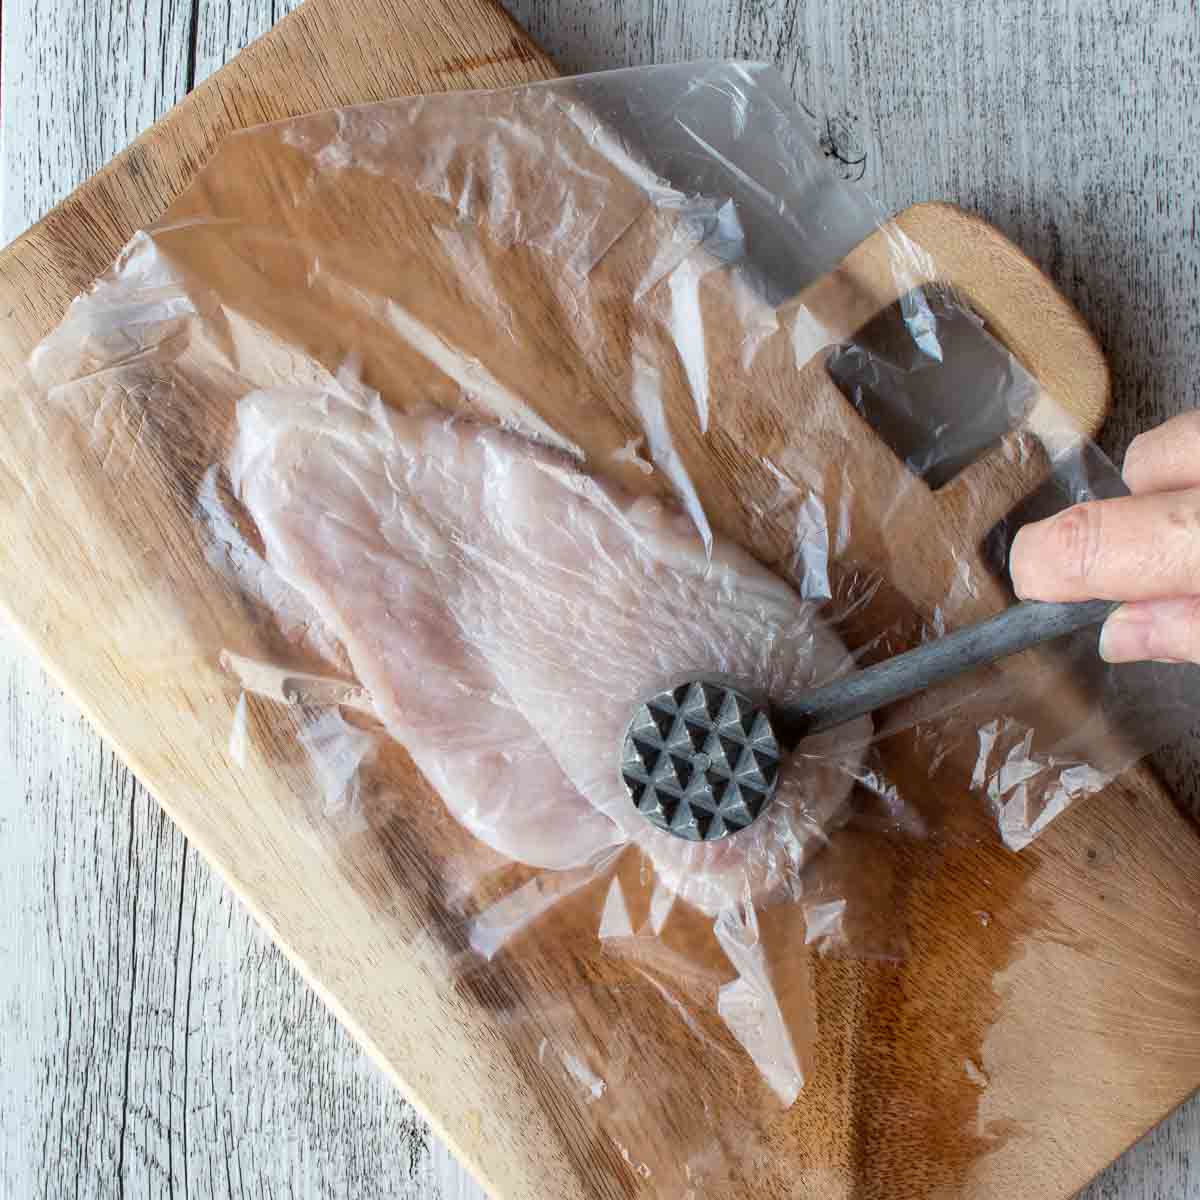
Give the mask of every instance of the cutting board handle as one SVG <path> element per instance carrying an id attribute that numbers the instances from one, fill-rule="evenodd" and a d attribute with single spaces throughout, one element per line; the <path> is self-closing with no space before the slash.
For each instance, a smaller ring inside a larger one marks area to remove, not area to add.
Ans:
<path id="1" fill-rule="evenodd" d="M 950 286 L 985 322 L 988 329 L 1024 366 L 1081 434 L 1095 436 L 1107 416 L 1110 400 L 1109 372 L 1103 352 L 1077 310 L 1027 255 L 985 221 L 949 203 L 927 203 L 911 207 L 894 220 L 894 226 L 911 244 L 910 262 L 927 267 L 927 278 L 911 280 L 910 284 L 929 282 Z"/>
<path id="2" fill-rule="evenodd" d="M 1042 485 L 1050 469 L 1050 456 L 1097 432 L 1107 415 L 1110 393 L 1108 369 L 1101 348 L 1073 306 L 1027 256 L 987 222 L 953 205 L 929 202 L 909 208 L 865 239 L 833 270 L 783 307 L 795 319 L 799 355 L 815 357 L 823 348 L 853 340 L 864 326 L 914 288 L 931 284 L 950 288 L 983 319 L 987 328 L 1034 378 L 1042 394 L 1020 425 L 942 488 L 937 495 L 955 503 L 964 537 L 980 539 L 1022 499 Z"/>
<path id="3" fill-rule="evenodd" d="M 1022 500 L 1041 486 L 1051 471 L 1051 457 L 1098 433 L 1110 404 L 1110 378 L 1103 352 L 1077 311 L 1031 259 L 986 222 L 950 204 L 932 203 L 915 206 L 901 214 L 884 237 L 907 240 L 909 246 L 889 249 L 892 259 L 900 248 L 910 252 L 899 260 L 929 277 L 923 281 L 950 286 L 985 322 L 987 328 L 1036 380 L 1041 394 L 1018 428 L 1008 434 L 944 486 L 938 497 L 962 514 L 964 536 L 981 539 Z"/>
<path id="4" fill-rule="evenodd" d="M 1109 404 L 1109 376 L 1104 356 L 1093 335 L 1069 301 L 1023 252 L 985 221 L 953 205 L 939 202 L 914 205 L 867 237 L 833 270 L 783 307 L 785 312 L 801 312 L 813 343 L 810 349 L 851 341 L 869 321 L 915 288 L 930 284 L 949 287 L 985 321 L 988 329 L 1026 368 L 1079 433 L 1094 437 L 1106 417 Z"/>

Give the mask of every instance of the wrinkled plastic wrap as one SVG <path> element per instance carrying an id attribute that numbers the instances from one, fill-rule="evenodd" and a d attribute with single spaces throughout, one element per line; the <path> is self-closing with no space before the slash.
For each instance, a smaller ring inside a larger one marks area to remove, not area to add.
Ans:
<path id="1" fill-rule="evenodd" d="M 539 1021 L 538 1064 L 592 1113 L 607 1145 L 649 1189 L 696 1194 L 761 1143 L 763 1114 L 794 1103 L 803 1085 L 815 1027 L 802 944 L 854 955 L 904 955 L 904 910 L 889 880 L 895 846 L 916 839 L 996 837 L 1019 849 L 1061 811 L 1196 716 L 1176 668 L 1104 666 L 1091 631 L 803 743 L 784 762 L 777 796 L 761 820 L 722 842 L 696 845 L 653 828 L 632 806 L 616 766 L 623 731 L 638 699 L 687 674 L 720 674 L 775 702 L 1010 604 L 1004 555 L 1015 522 L 1120 487 L 1118 474 L 948 288 L 925 287 L 932 255 L 828 169 L 780 80 L 767 68 L 730 65 L 623 72 L 506 92 L 413 99 L 314 116 L 233 136 L 159 226 L 141 234 L 34 355 L 38 438 L 85 437 L 121 506 L 128 463 L 149 455 L 181 489 L 215 588 L 235 589 L 248 617 L 211 647 L 239 698 L 226 752 L 237 762 L 280 737 L 273 709 L 298 714 L 293 748 L 312 765 L 295 820 L 333 848 L 381 826 L 395 829 L 454 943 L 454 968 L 484 996 L 493 970 L 527 969 L 520 1004 L 500 1005 L 500 1024 Z M 897 306 L 886 313 L 837 299 L 843 260 L 868 238 L 883 249 Z M 675 1035 L 608 1022 L 609 1003 L 632 978 L 656 990 Z M 574 981 L 547 986 L 536 964 L 557 957 L 576 964 Z M 661 1134 L 668 1111 L 691 1133 Z"/>

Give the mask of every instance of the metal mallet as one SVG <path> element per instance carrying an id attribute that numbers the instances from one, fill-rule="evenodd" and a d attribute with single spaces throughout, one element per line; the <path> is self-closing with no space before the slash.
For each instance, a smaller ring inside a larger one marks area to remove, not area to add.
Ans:
<path id="1" fill-rule="evenodd" d="M 996 616 L 806 692 L 798 700 L 785 705 L 761 704 L 727 681 L 708 676 L 682 680 L 639 703 L 627 727 L 621 751 L 621 775 L 634 806 L 650 823 L 678 837 L 703 842 L 717 841 L 747 828 L 766 810 L 777 782 L 781 753 L 810 736 L 906 698 L 963 673 L 1102 622 L 1118 606 L 1111 601 L 1095 600 L 1077 603 L 1022 602 Z"/>

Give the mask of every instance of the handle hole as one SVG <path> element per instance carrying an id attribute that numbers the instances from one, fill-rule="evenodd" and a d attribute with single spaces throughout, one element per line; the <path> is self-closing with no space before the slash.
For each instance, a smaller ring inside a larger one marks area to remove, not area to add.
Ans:
<path id="1" fill-rule="evenodd" d="M 866 325 L 851 343 L 833 349 L 825 365 L 833 381 L 898 458 L 933 490 L 942 487 L 1022 420 L 1036 396 L 1037 386 L 1032 377 L 984 327 L 982 321 L 958 298 L 944 288 L 930 287 L 912 290 Z"/>

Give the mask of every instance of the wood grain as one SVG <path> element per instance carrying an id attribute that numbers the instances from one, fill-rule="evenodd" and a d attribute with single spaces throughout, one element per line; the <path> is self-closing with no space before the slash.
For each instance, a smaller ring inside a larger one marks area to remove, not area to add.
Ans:
<path id="1" fill-rule="evenodd" d="M 201 83 L 284 17 L 300 6 L 301 0 L 201 0 L 196 9 L 196 21 L 193 31 L 194 56 L 192 74 L 192 86 Z"/>
<path id="2" fill-rule="evenodd" d="M 692 39 L 688 44 L 701 44 L 705 38 L 717 38 L 730 35 L 728 21 L 714 20 L 711 13 L 703 12 L 697 17 L 662 7 L 653 9 L 649 19 L 636 19 L 629 22 L 631 30 L 625 39 L 626 50 L 631 46 L 636 54 L 655 53 L 669 55 L 684 35 Z M 792 19 L 799 19 L 800 31 L 812 31 L 812 25 L 827 42 L 831 36 L 835 47 L 838 32 L 844 32 L 847 24 L 852 29 L 869 28 L 872 15 L 871 6 L 863 6 L 863 11 L 855 12 L 848 6 L 845 14 L 812 14 L 802 8 L 792 14 Z M 774 44 L 790 54 L 798 42 L 788 42 L 788 37 L 799 37 L 783 23 L 785 18 L 776 19 L 772 13 L 749 13 L 738 11 L 738 38 L 743 36 L 743 27 L 749 31 L 745 35 L 751 43 L 762 36 L 765 45 L 773 31 L 778 40 Z M 1002 29 L 993 42 L 1004 42 L 1004 37 L 1020 43 L 1034 54 L 1033 62 L 1041 61 L 1037 58 L 1038 29 L 1044 35 L 1047 28 L 1058 34 L 1074 32 L 1074 26 L 1067 27 L 1067 18 L 1056 12 L 1048 12 L 1035 19 L 1027 13 L 1028 18 L 1025 28 L 1034 31 L 1027 34 L 1019 29 L 1019 20 L 1014 20 L 1013 29 L 1007 32 Z M 1153 35 L 1163 39 L 1156 43 L 1163 58 L 1169 60 L 1171 29 L 1170 24 L 1164 29 L 1152 30 Z M 931 42 L 914 42 L 906 57 L 898 52 L 895 64 L 898 71 L 900 62 L 904 61 L 906 66 L 919 58 L 917 46 L 930 46 Z M 899 138 L 888 139 L 888 146 L 907 145 L 917 141 L 917 134 L 910 132 L 906 141 L 901 129 Z M 606 24 L 616 28 L 620 23 L 613 18 L 611 9 L 595 20 L 603 29 Z M 1001 87 L 1001 98 L 1008 97 L 1009 103 L 1013 102 L 1015 84 L 1010 80 Z M 1153 215 L 1143 212 L 1134 223 L 1134 228 L 1145 228 L 1148 221 L 1153 229 Z M 924 38 L 925 29 L 908 30 L 906 25 L 901 31 L 901 45 L 903 37 Z M 588 31 L 595 27 L 580 15 L 574 28 Z M 572 28 L 570 20 L 565 20 L 555 29 L 568 31 Z M 913 144 L 914 155 L 918 149 L 929 161 L 930 151 Z M 1074 13 L 1071 19 L 1078 24 L 1082 19 L 1086 25 L 1087 17 Z M 919 194 L 939 194 L 936 188 L 925 187 Z M 906 119 L 913 128 L 920 128 L 920 122 L 911 118 Z M 996 171 L 997 187 L 1002 186 L 1003 174 Z M 1156 137 L 1171 137 L 1175 135 L 1156 130 Z M 953 50 L 938 50 L 934 54 L 949 54 Z M 611 47 L 606 46 L 603 53 L 613 54 Z M 1025 112 L 1025 119 L 1032 120 L 1033 114 Z M 945 187 L 940 191 L 949 194 Z M 923 48 L 920 53 L 930 53 Z M 1164 289 L 1169 281 L 1164 279 Z"/>
<path id="3" fill-rule="evenodd" d="M 0 195 L 0 213 L 6 240 L 17 235 L 51 206 L 109 162 L 129 141 L 162 115 L 185 94 L 189 82 L 191 13 L 190 0 L 143 0 L 122 7 L 98 2 L 48 6 L 35 0 L 12 0 L 5 6 L 2 44 L 4 173 Z"/>

